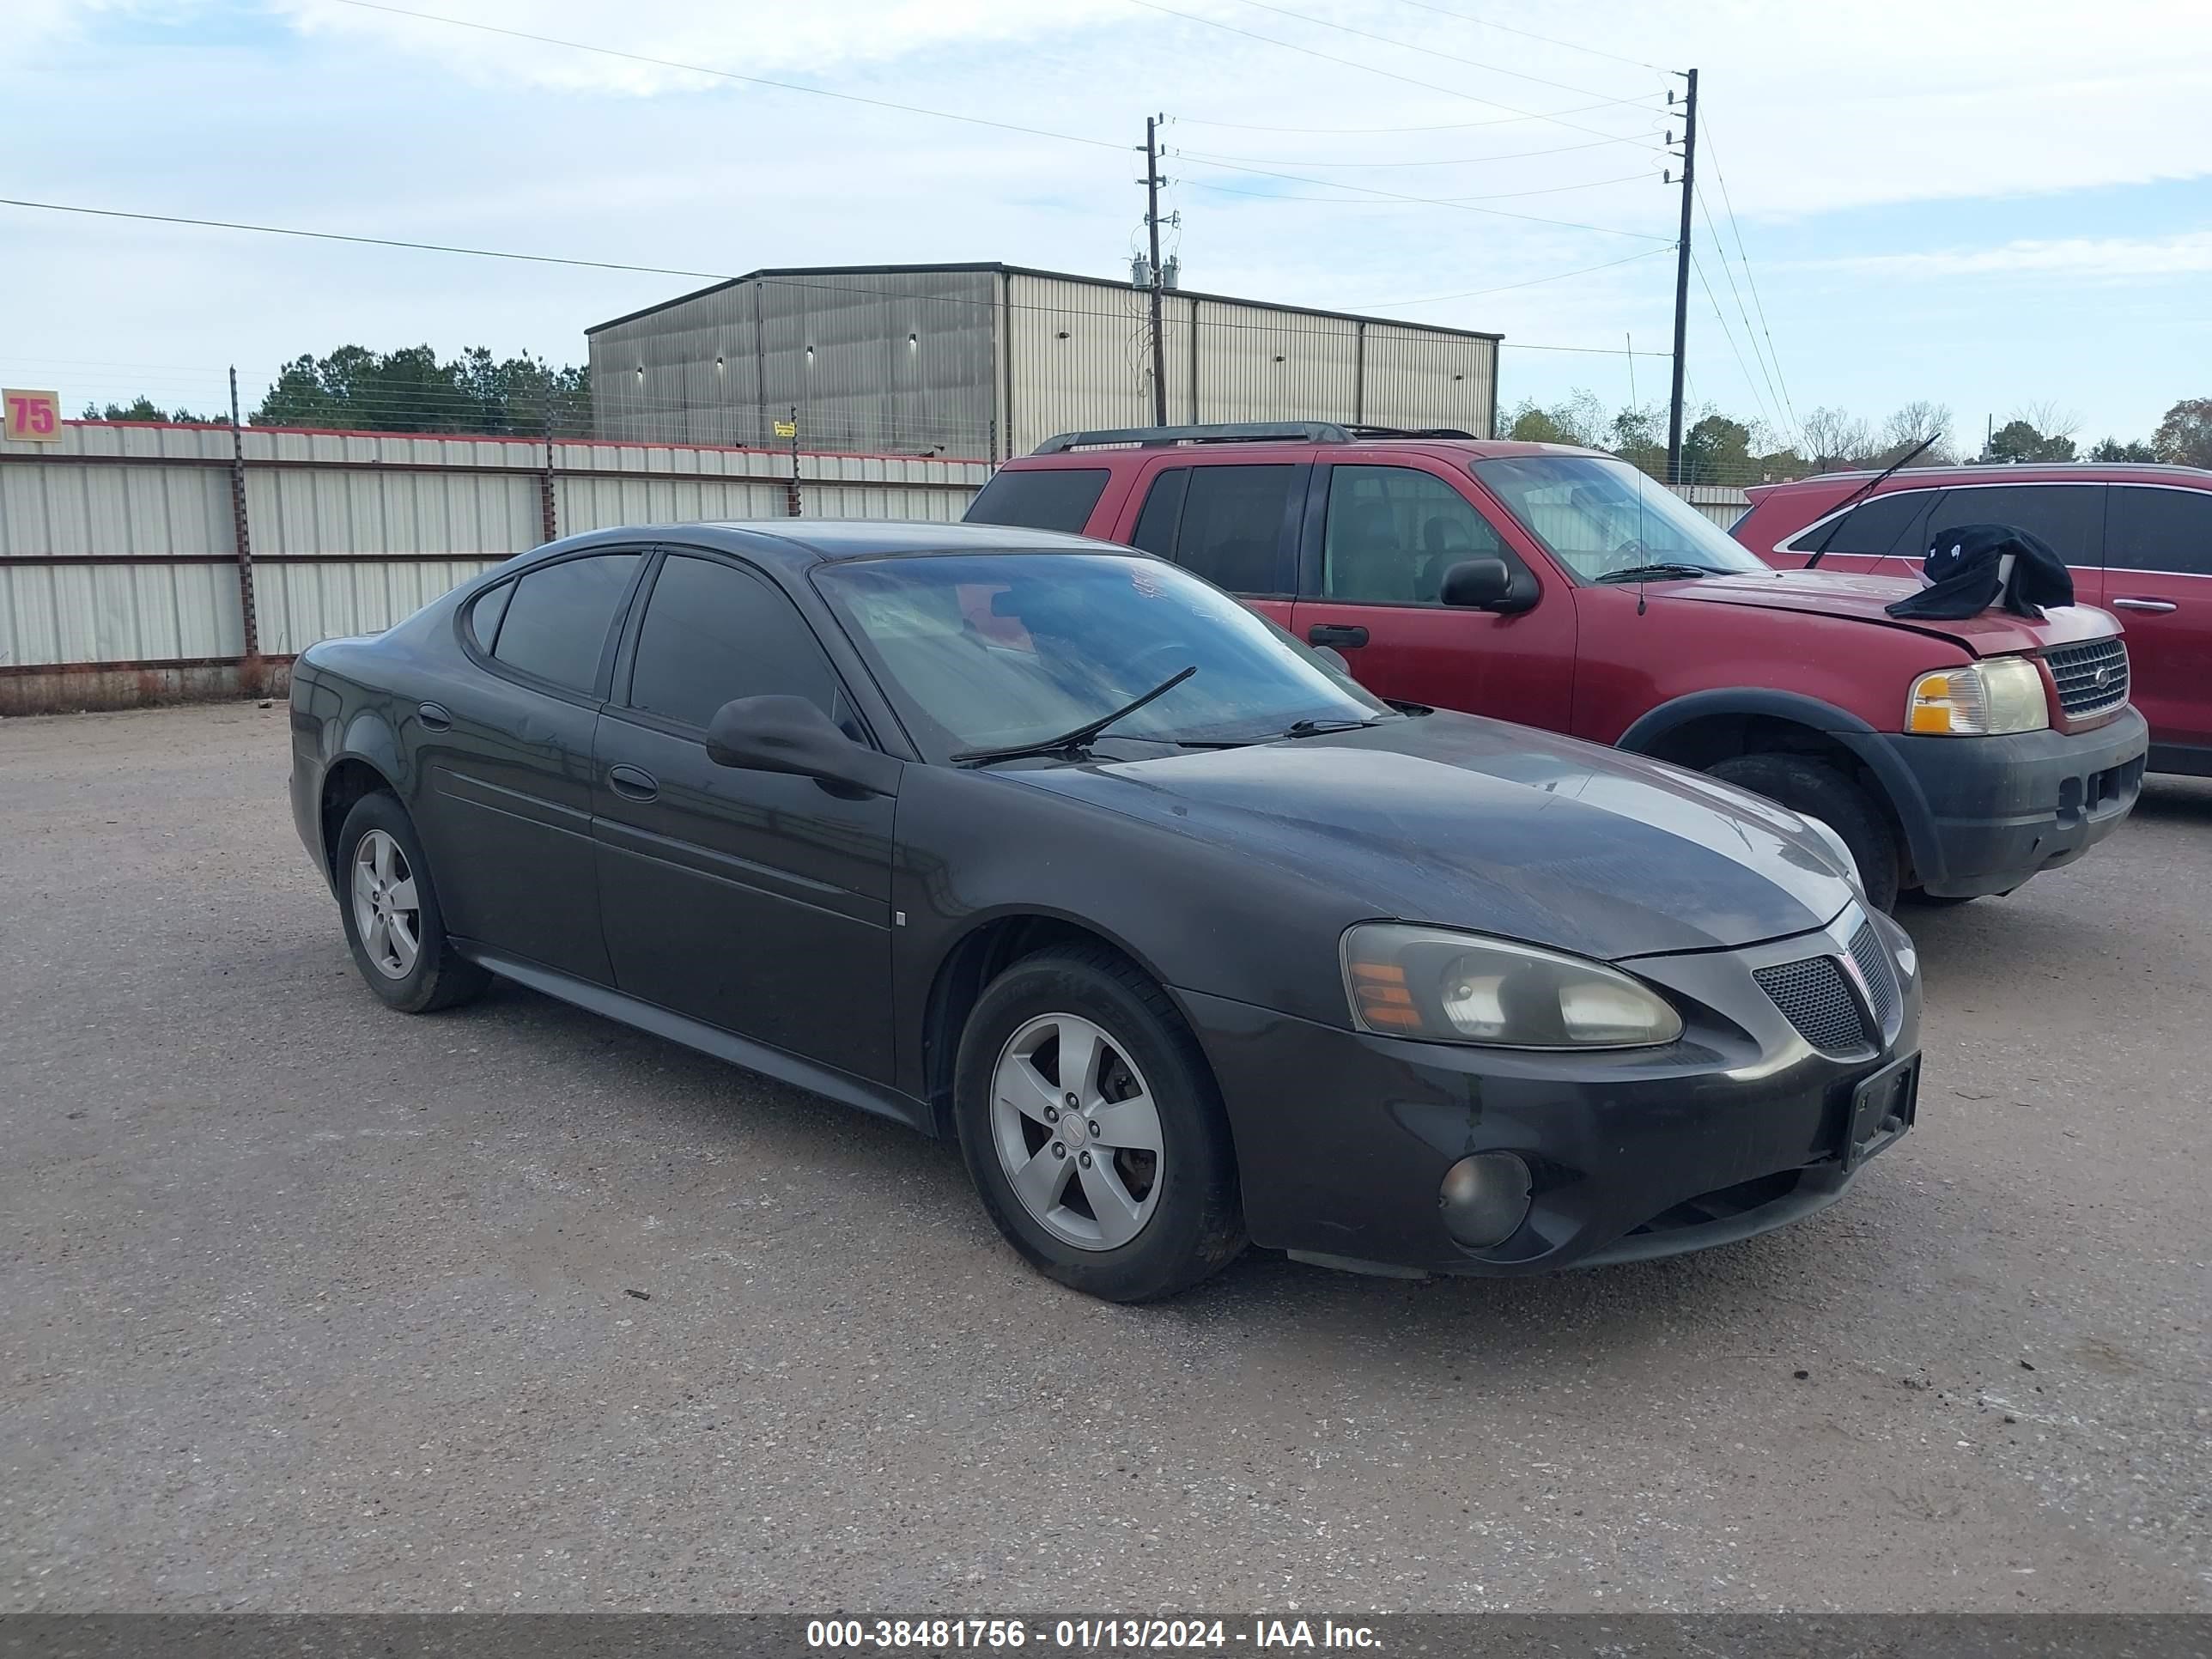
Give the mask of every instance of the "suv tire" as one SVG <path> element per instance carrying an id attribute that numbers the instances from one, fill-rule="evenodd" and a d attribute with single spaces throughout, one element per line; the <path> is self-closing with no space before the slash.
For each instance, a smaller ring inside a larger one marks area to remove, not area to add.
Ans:
<path id="1" fill-rule="evenodd" d="M 1899 893 L 1901 863 L 1897 838 L 1881 806 L 1856 784 L 1825 762 L 1802 756 L 1765 752 L 1731 757 L 1707 768 L 1710 775 L 1773 800 L 1803 817 L 1818 819 L 1837 833 L 1852 854 L 1868 903 L 1887 914 L 1894 909 Z"/>

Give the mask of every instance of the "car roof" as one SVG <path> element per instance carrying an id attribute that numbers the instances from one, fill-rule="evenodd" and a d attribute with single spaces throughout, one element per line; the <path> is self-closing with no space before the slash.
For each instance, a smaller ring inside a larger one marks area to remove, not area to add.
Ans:
<path id="1" fill-rule="evenodd" d="M 1940 487 L 1951 483 L 2022 483 L 2158 482 L 2212 489 L 2212 471 L 2173 464 L 2079 460 L 2068 462 L 1984 463 L 1901 469 L 1884 481 L 1882 491 L 1913 487 Z M 1880 475 L 1877 468 L 1823 472 L 1798 479 L 1749 487 L 1761 496 L 1783 492 L 1800 493 L 1840 485 L 1857 486 Z"/>
<path id="2" fill-rule="evenodd" d="M 1001 464 L 1000 471 L 1103 467 L 1116 463 L 1133 464 L 1164 454 L 1174 457 L 1174 465 L 1232 463 L 1256 459 L 1303 459 L 1319 452 L 1340 464 L 1357 464 L 1364 454 L 1419 453 L 1449 461 L 1560 455 L 1613 460 L 1606 452 L 1577 446 L 1495 439 L 1443 439 L 1411 436 L 1357 437 L 1346 443 L 1294 438 L 1210 441 L 1175 443 L 1126 444 L 1073 448 L 1014 457 Z"/>
<path id="3" fill-rule="evenodd" d="M 1081 536 L 1015 526 L 914 520 L 778 520 L 631 526 L 591 532 L 532 550 L 532 560 L 609 544 L 661 544 L 716 549 L 741 555 L 757 562 L 792 573 L 818 564 L 860 559 L 964 553 L 1107 553 L 1132 557 L 1149 557 L 1123 546 Z"/>

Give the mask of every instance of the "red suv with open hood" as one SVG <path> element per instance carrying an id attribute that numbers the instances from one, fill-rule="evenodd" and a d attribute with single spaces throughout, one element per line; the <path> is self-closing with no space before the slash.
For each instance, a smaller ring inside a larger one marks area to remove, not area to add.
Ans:
<path id="1" fill-rule="evenodd" d="M 2106 463 L 1945 467 L 1898 471 L 1854 502 L 1870 475 L 1842 472 L 1748 490 L 1753 504 L 1731 532 L 1751 550 L 1780 568 L 1802 568 L 1825 545 L 1820 567 L 1908 574 L 1917 568 L 1935 533 L 1953 524 L 1995 521 L 2028 530 L 2058 550 L 2071 568 L 2078 600 L 2118 611 L 2124 622 L 2132 675 L 2131 699 L 2150 725 L 2149 769 L 2212 776 L 2212 471 L 2185 466 Z"/>
<path id="2" fill-rule="evenodd" d="M 1942 900 L 2008 891 L 2036 872 L 2075 859 L 2123 821 L 2140 792 L 2146 725 L 2129 702 L 2127 653 L 2113 617 L 2086 605 L 2052 611 L 2040 623 L 1993 611 L 1961 622 L 1900 621 L 1883 608 L 1917 586 L 1903 576 L 1772 569 L 1660 484 L 1612 457 L 1578 448 L 1315 423 L 1149 428 L 1065 434 L 1003 465 L 968 509 L 969 520 L 1083 532 L 1145 549 L 1210 578 L 1308 642 L 1338 651 L 1359 682 L 1385 698 L 1499 717 L 1617 745 L 1693 768 L 1778 800 L 1832 830 L 1854 855 L 1870 902 L 1887 908 L 1902 890 Z"/>

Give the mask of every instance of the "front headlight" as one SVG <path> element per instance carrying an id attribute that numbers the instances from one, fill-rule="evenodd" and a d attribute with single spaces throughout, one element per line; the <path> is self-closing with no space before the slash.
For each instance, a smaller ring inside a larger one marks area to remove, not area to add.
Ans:
<path id="1" fill-rule="evenodd" d="M 2034 663 L 2021 657 L 1997 657 L 1974 664 L 1923 674 L 1913 682 L 1909 696 L 1904 729 L 1912 734 L 1997 735 L 2047 729 L 2051 719 L 2041 673 Z"/>
<path id="2" fill-rule="evenodd" d="M 1420 1040 L 1530 1048 L 1626 1048 L 1665 1044 L 1681 1036 L 1683 1021 L 1669 1004 L 1633 976 L 1591 961 L 1470 933 L 1395 922 L 1370 922 L 1348 928 L 1342 940 L 1343 966 L 1353 1021 L 1368 1031 Z"/>

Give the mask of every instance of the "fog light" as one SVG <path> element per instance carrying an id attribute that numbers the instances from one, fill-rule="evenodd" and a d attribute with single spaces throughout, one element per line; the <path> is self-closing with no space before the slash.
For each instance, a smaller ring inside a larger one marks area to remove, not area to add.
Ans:
<path id="1" fill-rule="evenodd" d="M 1440 1189 L 1439 1203 L 1445 1227 L 1458 1242 L 1471 1248 L 1486 1248 L 1505 1241 L 1523 1223 L 1530 1207 L 1530 1176 L 1527 1165 L 1518 1156 L 1507 1152 L 1489 1152 L 1462 1158 L 1447 1171 Z"/>

